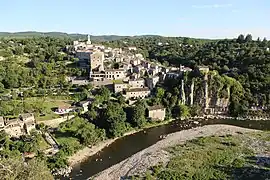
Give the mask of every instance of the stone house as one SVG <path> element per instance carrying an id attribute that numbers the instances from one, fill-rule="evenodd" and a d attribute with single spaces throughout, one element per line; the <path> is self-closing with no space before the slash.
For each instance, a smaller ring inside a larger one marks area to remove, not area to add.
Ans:
<path id="1" fill-rule="evenodd" d="M 199 71 L 208 73 L 209 71 L 209 67 L 207 66 L 198 66 L 198 69 Z"/>
<path id="2" fill-rule="evenodd" d="M 111 80 L 124 79 L 126 76 L 125 70 L 123 69 L 109 69 L 105 70 L 106 79 Z"/>
<path id="3" fill-rule="evenodd" d="M 26 134 L 30 134 L 30 131 L 34 129 L 36 124 L 34 115 L 31 113 L 25 113 L 27 114 L 23 114 L 19 115 L 19 118 L 13 119 L 7 119 L 1 118 L 0 121 L 2 123 L 4 123 L 4 127 L 3 128 L 7 134 L 8 134 L 13 137 L 19 137 L 22 135 Z"/>
<path id="4" fill-rule="evenodd" d="M 123 62 L 122 61 L 121 66 L 126 72 L 132 73 L 133 71 L 132 64 L 131 64 L 127 62 Z"/>
<path id="5" fill-rule="evenodd" d="M 55 111 L 56 114 L 65 114 L 69 113 L 72 109 L 69 105 L 62 105 L 58 107 Z"/>
<path id="6" fill-rule="evenodd" d="M 128 84 L 129 82 L 129 87 L 130 89 L 135 88 L 141 88 L 145 87 L 145 80 L 141 78 L 139 79 L 129 80 Z"/>
<path id="7" fill-rule="evenodd" d="M 145 59 L 144 58 L 142 54 L 138 53 L 139 54 L 135 54 L 135 57 L 141 60 Z"/>
<path id="8" fill-rule="evenodd" d="M 124 89 L 128 89 L 128 83 L 114 83 L 113 87 L 114 85 L 114 92 L 116 93 L 123 92 Z"/>
<path id="9" fill-rule="evenodd" d="M 84 109 L 83 110 L 84 112 L 88 111 L 88 107 L 90 103 L 91 104 L 92 103 L 94 99 L 89 98 L 89 99 L 82 101 L 81 101 L 77 104 Z"/>
<path id="10" fill-rule="evenodd" d="M 102 52 L 97 52 L 99 51 L 92 53 L 90 56 L 90 70 L 93 71 L 104 71 L 104 58 L 105 60 L 104 53 Z"/>
<path id="11" fill-rule="evenodd" d="M 191 68 L 180 65 L 180 72 L 191 72 L 193 70 Z"/>
<path id="12" fill-rule="evenodd" d="M 23 121 L 24 125 L 23 127 L 27 134 L 30 134 L 30 131 L 33 129 L 35 129 L 35 125 L 36 125 L 34 114 L 30 113 L 25 113 L 27 114 L 21 114 L 19 117 L 20 120 Z"/>
<path id="13" fill-rule="evenodd" d="M 19 137 L 23 135 L 24 135 L 24 134 L 20 125 L 19 124 L 15 124 L 11 126 L 7 126 L 5 129 L 5 132 L 11 136 L 12 137 Z"/>
<path id="14" fill-rule="evenodd" d="M 99 81 L 104 81 L 106 76 L 105 73 L 106 72 L 93 72 L 91 73 L 90 74 L 90 80 L 92 81 L 96 81 L 94 82 Z"/>
<path id="15" fill-rule="evenodd" d="M 24 127 L 24 123 L 18 119 L 10 119 L 6 121 L 5 124 L 5 132 L 11 136 L 14 137 L 19 137 L 24 134 L 23 127 L 24 129 L 23 125 Z"/>
<path id="16" fill-rule="evenodd" d="M 135 66 L 136 66 L 141 64 L 141 60 L 137 58 L 130 60 L 130 64 L 131 64 Z"/>
<path id="17" fill-rule="evenodd" d="M 166 115 L 166 108 L 162 107 L 164 106 L 159 105 L 155 105 L 155 106 L 148 107 L 147 110 L 148 118 L 151 118 L 153 120 L 164 120 Z"/>
<path id="18" fill-rule="evenodd" d="M 147 87 L 151 90 L 155 88 L 156 85 L 159 81 L 159 76 L 154 76 L 152 77 L 146 78 L 146 83 Z"/>
<path id="19" fill-rule="evenodd" d="M 141 70 L 145 68 L 141 65 L 138 65 L 134 67 L 133 70 L 134 73 L 140 73 Z"/>
<path id="20" fill-rule="evenodd" d="M 115 62 L 120 63 L 118 62 L 123 62 L 123 57 L 119 56 L 115 57 Z"/>
<path id="21" fill-rule="evenodd" d="M 125 95 L 126 99 L 133 99 L 144 98 L 149 97 L 151 92 L 150 91 L 148 88 L 135 88 L 133 89 L 129 89 L 125 90 Z"/>

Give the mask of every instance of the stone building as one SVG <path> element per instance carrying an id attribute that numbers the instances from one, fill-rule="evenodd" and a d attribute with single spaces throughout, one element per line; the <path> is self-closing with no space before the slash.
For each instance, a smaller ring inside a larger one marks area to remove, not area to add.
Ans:
<path id="1" fill-rule="evenodd" d="M 96 71 L 90 73 L 90 80 L 95 82 L 100 81 L 104 81 L 106 78 L 105 72 L 94 72 Z"/>
<path id="2" fill-rule="evenodd" d="M 27 134 L 30 134 L 31 130 L 35 129 L 35 126 L 36 124 L 34 115 L 31 113 L 27 113 L 25 114 L 21 114 L 19 117 L 22 122 L 23 120 L 24 126 L 25 127 L 23 127 Z"/>
<path id="3" fill-rule="evenodd" d="M 146 78 L 146 83 L 147 87 L 151 90 L 155 88 L 156 85 L 159 81 L 159 76 L 156 76 L 152 77 Z"/>
<path id="4" fill-rule="evenodd" d="M 198 66 L 198 69 L 199 71 L 208 73 L 209 71 L 209 67 L 207 66 Z"/>
<path id="5" fill-rule="evenodd" d="M 162 107 L 164 106 L 157 105 L 156 106 L 152 106 L 147 108 L 148 119 L 149 118 L 151 118 L 153 120 L 164 120 L 166 115 L 166 108 Z"/>
<path id="6" fill-rule="evenodd" d="M 87 35 L 87 41 L 73 41 L 73 46 L 76 52 L 78 49 L 88 49 L 93 47 L 93 46 L 90 39 L 90 35 Z"/>
<path id="7" fill-rule="evenodd" d="M 145 80 L 141 78 L 139 79 L 129 80 L 128 84 L 129 82 L 129 87 L 130 89 L 135 88 L 141 88 L 145 87 Z"/>
<path id="8" fill-rule="evenodd" d="M 106 79 L 110 80 L 114 80 L 123 79 L 126 77 L 126 74 L 124 69 L 106 69 L 105 71 Z"/>
<path id="9" fill-rule="evenodd" d="M 10 120 L 6 120 L 5 125 L 5 132 L 11 136 L 14 137 L 19 137 L 24 134 L 25 134 L 23 128 L 23 124 L 24 126 L 23 122 L 22 122 L 18 119 L 8 119 Z"/>
<path id="10" fill-rule="evenodd" d="M 141 60 L 139 58 L 135 58 L 131 60 L 130 59 L 130 64 L 134 65 L 135 66 L 140 65 L 141 64 Z"/>
<path id="11" fill-rule="evenodd" d="M 133 67 L 133 72 L 136 73 L 140 73 L 142 69 L 143 69 L 145 68 L 141 65 L 136 65 L 138 66 Z"/>
<path id="12" fill-rule="evenodd" d="M 136 99 L 149 97 L 151 92 L 150 91 L 148 88 L 135 88 L 133 89 L 129 89 L 125 90 L 125 95 L 126 99 Z"/>
<path id="13" fill-rule="evenodd" d="M 125 83 L 121 82 L 123 83 L 114 83 L 114 92 L 116 93 L 123 92 L 124 89 L 128 89 L 128 83 Z"/>
<path id="14" fill-rule="evenodd" d="M 92 52 L 94 53 L 90 54 L 90 69 L 91 73 L 93 71 L 104 71 L 104 58 L 105 60 L 104 53 L 102 52 L 98 52 L 98 51 L 96 52 Z"/>
<path id="15" fill-rule="evenodd" d="M 75 56 L 79 59 L 78 63 L 81 68 L 88 68 L 89 64 L 90 64 L 91 54 L 94 52 L 91 50 L 78 50 L 77 49 L 76 54 Z"/>
<path id="16" fill-rule="evenodd" d="M 88 106 L 95 100 L 93 98 L 89 98 L 89 99 L 82 101 L 81 101 L 77 104 L 84 109 L 83 110 L 84 112 L 88 111 Z"/>

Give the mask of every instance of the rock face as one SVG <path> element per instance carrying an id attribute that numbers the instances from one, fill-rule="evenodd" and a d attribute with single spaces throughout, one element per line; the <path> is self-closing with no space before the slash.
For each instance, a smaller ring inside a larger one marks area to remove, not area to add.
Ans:
<path id="1" fill-rule="evenodd" d="M 193 78 L 191 83 L 190 90 L 190 105 L 193 106 L 194 90 L 194 81 Z"/>
<path id="2" fill-rule="evenodd" d="M 200 76 L 196 77 L 184 77 L 180 80 L 181 100 L 181 104 L 189 105 L 190 106 L 197 105 L 203 108 L 205 114 L 226 114 L 228 110 L 230 96 L 231 94 L 230 90 L 230 86 L 224 83 L 218 81 L 222 81 L 222 77 L 217 74 L 219 73 L 208 71 L 202 71 Z M 226 94 L 226 96 L 223 95 Z M 187 93 L 187 98 L 186 96 Z"/>
<path id="3" fill-rule="evenodd" d="M 182 79 L 181 82 L 181 102 L 182 104 L 186 104 L 185 92 L 184 87 L 185 83 L 184 85 L 184 79 Z"/>

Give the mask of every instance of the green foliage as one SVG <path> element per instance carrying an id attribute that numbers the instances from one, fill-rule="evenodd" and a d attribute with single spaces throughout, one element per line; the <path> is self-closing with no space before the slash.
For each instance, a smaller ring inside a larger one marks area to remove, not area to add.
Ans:
<path id="1" fill-rule="evenodd" d="M 180 117 L 182 117 L 186 118 L 190 116 L 189 107 L 188 107 L 185 105 L 180 104 L 179 107 L 179 111 Z"/>
<path id="2" fill-rule="evenodd" d="M 107 107 L 102 110 L 100 119 L 96 121 L 100 128 L 101 127 L 105 129 L 109 137 L 117 137 L 122 135 L 127 131 L 126 114 L 122 106 L 118 103 L 108 101 Z"/>
<path id="3" fill-rule="evenodd" d="M 15 179 L 18 180 L 42 180 L 46 179 L 47 180 L 52 180 L 54 179 L 49 170 L 45 162 L 37 159 L 34 159 L 27 162 L 26 166 L 23 161 L 19 158 L 13 158 L 15 157 L 11 158 L 1 158 L 0 161 L 1 164 L 0 179 L 7 180 Z"/>
<path id="4" fill-rule="evenodd" d="M 145 125 L 146 121 L 145 115 L 146 107 L 144 103 L 145 102 L 139 101 L 137 102 L 136 102 L 134 106 L 131 107 L 131 124 L 133 124 L 133 126 L 141 128 L 142 127 Z"/>
<path id="5" fill-rule="evenodd" d="M 56 135 L 59 134 L 63 134 L 67 133 L 79 139 L 82 144 L 91 146 L 105 139 L 105 131 L 101 129 L 96 128 L 94 124 L 87 122 L 85 119 L 77 117 L 68 122 L 62 123 L 59 129 L 59 133 L 56 133 Z"/>

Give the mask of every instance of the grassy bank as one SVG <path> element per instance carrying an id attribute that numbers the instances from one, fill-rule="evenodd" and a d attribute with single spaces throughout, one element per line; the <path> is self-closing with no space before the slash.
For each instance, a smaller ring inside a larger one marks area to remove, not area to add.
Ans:
<path id="1" fill-rule="evenodd" d="M 169 163 L 152 167 L 142 176 L 132 177 L 136 179 L 157 179 L 161 180 L 174 179 L 255 179 L 263 179 L 270 178 L 270 159 L 269 155 L 270 149 L 270 132 L 261 132 L 259 133 L 253 133 L 241 134 L 233 136 L 229 135 L 225 136 L 221 136 L 203 137 L 192 140 L 182 145 L 178 145 L 170 148 L 168 150 L 172 156 Z"/>

